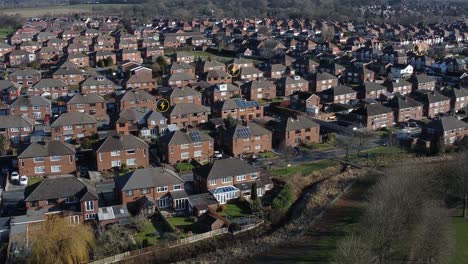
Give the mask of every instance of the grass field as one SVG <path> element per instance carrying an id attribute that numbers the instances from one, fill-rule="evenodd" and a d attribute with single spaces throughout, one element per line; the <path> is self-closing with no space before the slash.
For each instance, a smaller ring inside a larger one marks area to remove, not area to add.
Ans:
<path id="1" fill-rule="evenodd" d="M 219 213 L 219 215 L 224 216 L 230 216 L 235 218 L 238 217 L 242 217 L 251 215 L 250 212 L 250 211 L 246 206 L 245 204 L 241 205 L 234 203 L 228 203 L 230 204 L 226 204 L 226 206 L 225 210 Z"/>
<path id="2" fill-rule="evenodd" d="M 285 168 L 275 169 L 271 171 L 272 176 L 283 177 L 288 177 L 296 174 L 299 173 L 304 176 L 308 175 L 318 170 L 324 169 L 336 165 L 335 161 L 329 160 L 320 160 L 322 161 L 318 161 L 289 167 Z"/>
<path id="3" fill-rule="evenodd" d="M 168 216 L 167 221 L 175 230 L 176 228 L 186 233 L 189 231 L 191 231 L 191 228 L 194 223 L 195 222 L 190 221 L 187 217 L 169 217 Z"/>
<path id="4" fill-rule="evenodd" d="M 63 15 L 77 13 L 92 13 L 96 9 L 115 8 L 119 8 L 131 5 L 127 4 L 92 4 L 94 5 L 86 4 L 82 4 L 78 5 L 67 5 L 59 6 L 43 7 L 31 8 L 11 9 L 7 9 L 3 10 L 3 14 L 10 15 L 20 16 L 25 17 L 37 17 L 47 15 Z"/>
<path id="5" fill-rule="evenodd" d="M 468 220 L 466 220 L 461 217 L 458 217 L 454 218 L 454 223 L 456 231 L 456 254 L 455 259 L 450 263 L 453 264 L 468 264 Z"/>
<path id="6" fill-rule="evenodd" d="M 6 38 L 7 36 L 8 35 L 14 31 L 14 29 L 9 27 L 0 27 L 0 38 Z"/>

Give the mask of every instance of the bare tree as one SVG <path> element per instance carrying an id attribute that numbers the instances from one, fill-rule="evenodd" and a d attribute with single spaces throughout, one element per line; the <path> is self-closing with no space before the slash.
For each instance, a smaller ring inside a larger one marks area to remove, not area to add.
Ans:
<path id="1" fill-rule="evenodd" d="M 373 256 L 370 250 L 368 243 L 358 235 L 354 234 L 350 235 L 338 243 L 334 264 L 365 264 L 372 263 Z"/>

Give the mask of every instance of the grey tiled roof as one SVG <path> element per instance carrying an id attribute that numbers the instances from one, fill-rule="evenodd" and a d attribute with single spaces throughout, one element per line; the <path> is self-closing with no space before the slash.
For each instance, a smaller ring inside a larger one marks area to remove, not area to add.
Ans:
<path id="1" fill-rule="evenodd" d="M 54 87 L 53 88 L 57 87 L 59 88 L 64 87 L 68 87 L 66 83 L 65 84 L 62 80 L 54 79 L 41 79 L 40 81 L 35 84 L 34 84 L 33 88 L 35 89 L 48 88 Z"/>
<path id="2" fill-rule="evenodd" d="M 171 108 L 167 111 L 172 115 L 179 115 L 188 114 L 199 113 L 203 112 L 210 113 L 210 109 L 206 107 L 197 104 L 191 103 L 181 103 L 171 106 Z"/>
<path id="3" fill-rule="evenodd" d="M 76 94 L 66 103 L 69 104 L 87 104 L 100 103 L 104 103 L 105 101 L 105 99 L 100 96 L 96 94 L 92 94 L 84 95 L 80 94 Z"/>
<path id="4" fill-rule="evenodd" d="M 147 149 L 149 148 L 148 144 L 141 139 L 135 136 L 131 135 L 117 135 L 115 136 L 109 136 L 103 141 L 101 145 L 98 149 L 97 152 L 109 152 L 118 150 L 141 149 Z"/>
<path id="5" fill-rule="evenodd" d="M 29 127 L 33 126 L 34 122 L 34 121 L 27 118 L 14 115 L 0 115 L 0 127 L 1 129 L 10 128 L 14 128 Z"/>
<path id="6" fill-rule="evenodd" d="M 440 119 L 436 119 L 432 120 L 429 124 L 426 125 L 426 127 L 439 131 L 446 131 L 461 128 L 467 128 L 468 130 L 468 123 L 467 123 L 456 118 L 452 116 L 447 116 L 445 117 L 441 117 Z"/>
<path id="7" fill-rule="evenodd" d="M 23 158 L 44 157 L 54 156 L 71 155 L 75 155 L 75 148 L 73 145 L 54 140 L 46 142 L 38 142 L 32 143 L 17 157 L 23 159 Z"/>
<path id="8" fill-rule="evenodd" d="M 179 176 L 178 174 L 173 171 L 159 167 L 149 167 L 151 168 L 138 169 L 124 176 L 118 177 L 116 179 L 116 187 L 123 191 L 162 186 L 167 186 L 177 184 L 183 184 L 184 182 Z"/>
<path id="9" fill-rule="evenodd" d="M 238 124 L 233 128 L 228 129 L 228 133 L 229 137 L 230 138 L 234 139 L 241 138 L 240 136 L 241 134 L 239 133 L 241 129 L 247 129 L 249 132 L 250 136 L 261 136 L 267 134 L 272 134 L 272 132 L 256 123 L 251 122 L 246 125 L 242 124 Z"/>
<path id="10" fill-rule="evenodd" d="M 279 129 L 283 131 L 292 131 L 310 128 L 317 127 L 320 125 L 318 124 L 309 118 L 307 117 L 301 116 L 297 116 L 297 118 L 295 119 L 291 117 L 286 120 L 281 121 Z"/>
<path id="11" fill-rule="evenodd" d="M 40 96 L 33 96 L 27 97 L 29 96 L 20 96 L 9 106 L 14 107 L 18 107 L 25 106 L 29 107 L 34 106 L 50 106 L 51 104 L 50 100 Z"/>
<path id="12" fill-rule="evenodd" d="M 214 139 L 204 133 L 199 132 L 196 128 L 187 132 L 185 132 L 178 130 L 174 131 L 170 133 L 166 134 L 159 139 L 163 142 L 169 143 L 167 144 L 171 145 L 175 145 L 190 144 L 195 142 L 192 137 L 190 133 L 198 133 L 200 137 L 200 138 L 199 142 L 212 141 L 214 141 Z"/>
<path id="13" fill-rule="evenodd" d="M 133 91 L 128 91 L 122 95 L 121 96 L 119 101 L 123 102 L 128 101 L 141 101 L 152 100 L 156 100 L 154 96 L 143 90 L 137 90 L 135 91 L 131 90 Z"/>
<path id="14" fill-rule="evenodd" d="M 194 169 L 193 172 L 208 180 L 213 179 L 219 179 L 227 177 L 232 177 L 252 173 L 260 171 L 246 162 L 237 158 L 229 158 L 227 159 L 215 160 L 214 162 Z"/>
<path id="15" fill-rule="evenodd" d="M 97 121 L 94 117 L 89 115 L 85 113 L 77 112 L 67 112 L 62 114 L 52 123 L 51 127 L 58 127 L 67 125 L 88 124 L 95 124 L 98 122 Z"/>

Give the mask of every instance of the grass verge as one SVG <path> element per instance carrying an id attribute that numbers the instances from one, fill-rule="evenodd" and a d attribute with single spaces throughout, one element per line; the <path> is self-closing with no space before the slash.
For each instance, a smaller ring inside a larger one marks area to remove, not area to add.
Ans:
<path id="1" fill-rule="evenodd" d="M 322 160 L 290 167 L 271 170 L 271 174 L 274 176 L 279 177 L 289 177 L 296 174 L 301 174 L 302 176 L 306 176 L 316 171 L 330 167 L 336 165 L 336 162 L 331 160 Z"/>

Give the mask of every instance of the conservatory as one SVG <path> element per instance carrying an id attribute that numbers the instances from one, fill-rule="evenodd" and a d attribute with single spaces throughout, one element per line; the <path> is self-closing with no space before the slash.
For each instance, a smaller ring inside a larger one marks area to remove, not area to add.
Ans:
<path id="1" fill-rule="evenodd" d="M 238 198 L 239 194 L 239 189 L 233 186 L 223 186 L 225 187 L 221 187 L 214 189 L 208 191 L 216 198 L 216 200 L 221 204 L 225 204 L 227 201 Z"/>

